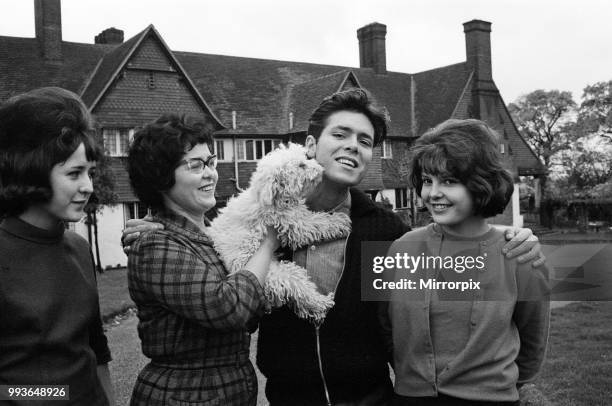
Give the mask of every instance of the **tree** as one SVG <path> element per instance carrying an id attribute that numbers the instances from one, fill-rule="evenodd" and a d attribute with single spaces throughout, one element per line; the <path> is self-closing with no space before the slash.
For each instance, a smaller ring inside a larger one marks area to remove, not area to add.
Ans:
<path id="1" fill-rule="evenodd" d="M 573 195 L 576 197 L 583 197 L 590 194 L 591 190 L 598 185 L 602 184 L 612 178 L 612 145 L 599 139 L 595 139 L 592 137 L 583 137 L 575 142 L 572 150 L 562 152 L 560 160 L 562 164 L 562 170 L 558 172 L 558 176 L 554 181 L 557 190 L 560 191 L 560 195 L 565 197 Z"/>
<path id="2" fill-rule="evenodd" d="M 561 151 L 567 150 L 572 147 L 572 142 L 576 137 L 574 132 L 570 131 L 573 115 L 577 106 L 572 97 L 571 92 L 555 90 L 548 91 L 542 90 L 536 90 L 519 98 L 516 102 L 509 105 L 508 109 L 519 130 L 527 142 L 547 169 L 547 173 L 541 176 L 540 185 L 546 198 L 546 185 L 549 173 L 559 162 L 555 160 L 555 155 Z"/>
<path id="3" fill-rule="evenodd" d="M 582 98 L 582 102 L 578 111 L 577 127 L 582 133 L 582 135 L 595 134 L 612 142 L 612 80 L 605 82 L 598 82 L 592 85 L 586 85 Z"/>
<path id="4" fill-rule="evenodd" d="M 96 169 L 96 174 L 93 181 L 94 185 L 94 191 L 88 203 L 85 208 L 85 211 L 87 216 L 85 222 L 88 228 L 88 241 L 92 246 L 92 228 L 93 230 L 95 245 L 91 248 L 95 248 L 96 267 L 99 272 L 102 272 L 98 239 L 98 227 L 97 215 L 102 206 L 116 204 L 117 200 L 117 196 L 114 192 L 114 178 L 110 166 L 110 158 L 104 155 L 98 162 Z"/>

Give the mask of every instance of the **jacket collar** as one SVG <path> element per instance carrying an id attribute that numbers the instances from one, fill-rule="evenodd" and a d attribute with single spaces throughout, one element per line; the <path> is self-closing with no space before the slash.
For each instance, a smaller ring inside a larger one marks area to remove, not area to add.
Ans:
<path id="1" fill-rule="evenodd" d="M 351 200 L 351 213 L 350 217 L 362 217 L 372 211 L 375 211 L 377 207 L 374 201 L 368 196 L 363 192 L 354 188 L 350 188 Z"/>

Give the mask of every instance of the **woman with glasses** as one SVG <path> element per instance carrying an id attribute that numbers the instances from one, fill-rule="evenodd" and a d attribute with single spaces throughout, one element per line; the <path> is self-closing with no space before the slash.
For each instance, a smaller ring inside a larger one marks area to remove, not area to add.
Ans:
<path id="1" fill-rule="evenodd" d="M 270 230 L 258 251 L 241 271 L 229 276 L 214 250 L 206 231 L 208 224 L 204 214 L 215 205 L 215 188 L 218 178 L 215 155 L 211 153 L 212 139 L 208 125 L 173 115 L 165 115 L 136 133 L 128 155 L 128 170 L 132 186 L 142 203 L 152 208 L 155 222 L 162 224 L 165 228 L 144 232 L 133 245 L 128 258 L 128 279 L 130 295 L 138 307 L 138 329 L 144 355 L 151 359 L 138 376 L 131 400 L 131 405 L 171 405 L 194 404 L 227 405 L 256 405 L 257 382 L 253 366 L 249 360 L 250 328 L 254 328 L 264 309 L 264 295 L 262 286 L 275 250 L 278 246 L 275 232 Z"/>

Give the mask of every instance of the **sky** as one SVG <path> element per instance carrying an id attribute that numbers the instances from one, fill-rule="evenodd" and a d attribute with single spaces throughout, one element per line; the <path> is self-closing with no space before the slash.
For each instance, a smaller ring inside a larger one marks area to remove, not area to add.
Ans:
<path id="1" fill-rule="evenodd" d="M 536 89 L 571 91 L 575 100 L 579 102 L 585 85 L 612 80 L 612 2 L 606 0 L 295 0 L 62 0 L 62 33 L 64 41 L 93 43 L 95 35 L 110 27 L 123 29 L 126 41 L 152 23 L 172 50 L 357 67 L 359 63 L 357 29 L 372 22 L 384 23 L 387 27 L 386 46 L 388 71 L 415 73 L 465 61 L 465 39 L 462 23 L 475 19 L 492 22 L 491 38 L 493 77 L 506 104 Z M 34 0 L 0 0 L 0 36 L 34 37 Z"/>

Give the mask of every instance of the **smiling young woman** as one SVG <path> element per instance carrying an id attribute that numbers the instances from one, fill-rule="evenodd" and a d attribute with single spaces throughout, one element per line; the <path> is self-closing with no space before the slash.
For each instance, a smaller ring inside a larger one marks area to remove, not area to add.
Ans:
<path id="1" fill-rule="evenodd" d="M 101 156 L 101 150 L 94 140 L 91 115 L 76 94 L 60 88 L 41 88 L 11 98 L 0 107 L 0 219 L 0 296 L 2 303 L 0 314 L 0 382 L 10 385 L 69 385 L 69 404 L 106 405 L 114 403 L 107 364 L 111 359 L 101 323 L 93 262 L 87 241 L 74 233 L 66 230 L 65 223 L 79 221 L 84 215 L 84 207 L 93 192 L 92 178 L 97 159 Z"/>

